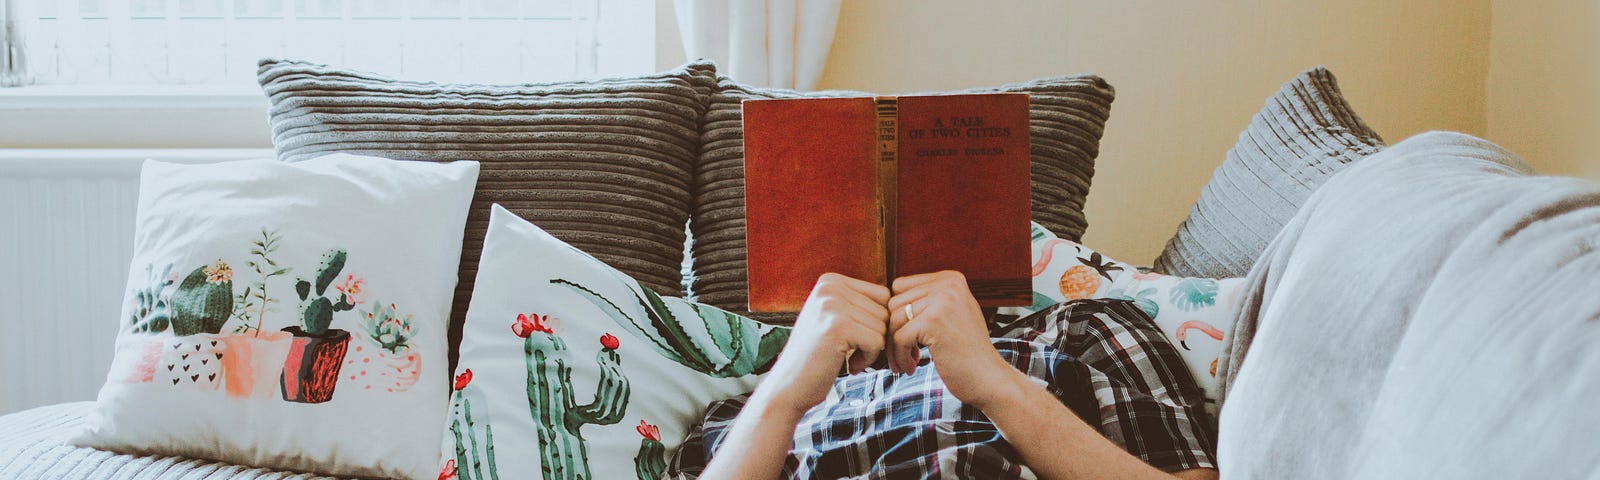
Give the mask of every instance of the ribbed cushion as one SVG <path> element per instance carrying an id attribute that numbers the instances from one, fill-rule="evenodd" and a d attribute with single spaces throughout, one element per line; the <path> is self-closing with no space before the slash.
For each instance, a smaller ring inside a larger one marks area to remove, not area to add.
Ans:
<path id="1" fill-rule="evenodd" d="M 749 99 L 856 96 L 872 94 L 839 91 L 803 93 L 785 90 L 753 88 L 721 77 L 710 99 L 702 135 L 700 161 L 695 177 L 693 219 L 691 223 L 693 268 L 691 290 L 699 301 L 733 311 L 746 311 L 748 296 L 744 212 L 743 141 L 740 101 Z M 1042 79 L 1031 82 L 945 93 L 1021 92 L 1031 94 L 1032 219 L 1064 239 L 1079 240 L 1087 225 L 1082 209 L 1093 174 L 1100 139 L 1115 92 L 1106 81 L 1090 74 Z M 760 321 L 781 321 L 785 315 L 753 314 Z"/>
<path id="2" fill-rule="evenodd" d="M 84 417 L 93 410 L 94 402 L 77 402 L 47 406 L 0 416 L 0 479 L 57 480 L 226 480 L 306 480 L 331 478 L 307 473 L 296 473 L 241 466 L 211 461 L 168 456 L 120 454 L 67 444 L 67 439 L 83 427 Z"/>
<path id="3" fill-rule="evenodd" d="M 1355 114 L 1340 92 L 1334 75 L 1318 66 L 1285 83 L 1252 120 L 1204 188 L 1197 202 L 1154 263 L 1155 272 L 1176 276 L 1222 278 L 1244 276 L 1264 249 L 1316 188 L 1347 165 L 1382 149 L 1384 141 Z"/>
<path id="4" fill-rule="evenodd" d="M 681 295 L 685 221 L 689 219 L 691 174 L 699 146 L 699 124 L 716 77 L 710 62 L 692 63 L 671 71 L 636 77 L 547 84 L 501 85 L 455 84 L 403 81 L 372 74 L 302 62 L 268 59 L 260 61 L 258 80 L 271 102 L 270 119 L 275 149 L 281 161 L 299 161 L 334 152 L 423 161 L 475 160 L 481 162 L 481 173 L 468 218 L 450 330 L 451 366 L 455 363 L 462 324 L 471 294 L 491 204 L 497 203 L 665 295 Z"/>

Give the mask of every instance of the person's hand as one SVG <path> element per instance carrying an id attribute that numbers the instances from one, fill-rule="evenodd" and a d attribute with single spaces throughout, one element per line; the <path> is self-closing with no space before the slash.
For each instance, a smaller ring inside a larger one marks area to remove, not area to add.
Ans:
<path id="1" fill-rule="evenodd" d="M 886 307 L 890 294 L 889 289 L 880 285 L 828 272 L 819 278 L 802 309 L 785 347 L 758 392 L 779 407 L 801 413 L 822 402 L 839 373 L 840 366 L 848 362 L 849 373 L 858 373 L 875 361 L 884 348 L 888 314 Z"/>
<path id="2" fill-rule="evenodd" d="M 916 370 L 920 346 L 927 346 L 934 365 L 948 390 L 960 400 L 981 409 L 1005 390 L 1006 381 L 1014 381 L 1006 373 L 1018 373 L 997 352 L 990 340 L 986 322 L 978 303 L 972 294 L 963 275 L 953 270 L 897 278 L 893 283 L 893 296 L 889 302 L 890 367 L 897 372 L 910 373 Z"/>

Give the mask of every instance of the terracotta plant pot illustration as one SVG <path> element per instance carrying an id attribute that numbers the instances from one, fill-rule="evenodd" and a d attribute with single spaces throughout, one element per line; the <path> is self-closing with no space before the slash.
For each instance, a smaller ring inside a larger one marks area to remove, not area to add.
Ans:
<path id="1" fill-rule="evenodd" d="M 281 392 L 286 401 L 305 403 L 321 403 L 329 401 L 332 397 L 349 343 L 350 335 L 347 331 L 339 329 L 328 329 L 323 335 L 313 335 L 296 326 L 282 329 L 293 336 L 288 349 L 280 379 Z"/>
<path id="2" fill-rule="evenodd" d="M 227 346 L 228 353 L 223 359 L 225 393 L 234 398 L 266 398 L 270 396 L 281 374 L 292 336 L 289 332 L 271 331 L 257 334 L 232 335 L 221 338 Z"/>
<path id="3" fill-rule="evenodd" d="M 163 349 L 167 339 L 163 338 L 143 337 L 130 337 L 119 339 L 116 345 L 116 352 L 114 358 L 124 358 L 135 359 L 131 362 L 114 362 L 112 366 L 113 370 L 109 377 L 115 381 L 128 384 L 143 383 L 151 383 L 154 379 L 155 373 L 162 359 Z"/>
<path id="4" fill-rule="evenodd" d="M 156 369 L 154 381 L 158 384 L 206 390 L 217 390 L 223 382 L 223 360 L 227 353 L 227 345 L 216 336 L 208 333 L 167 339 L 164 343 L 159 363 Z"/>

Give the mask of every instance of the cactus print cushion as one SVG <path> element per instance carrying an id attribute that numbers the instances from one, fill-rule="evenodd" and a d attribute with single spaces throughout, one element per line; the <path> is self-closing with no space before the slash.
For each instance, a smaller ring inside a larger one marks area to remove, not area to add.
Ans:
<path id="1" fill-rule="evenodd" d="M 142 171 L 133 258 L 122 316 L 104 324 L 119 330 L 110 371 L 94 410 L 71 443 L 125 453 L 171 455 L 333 475 L 396 478 L 433 478 L 448 380 L 446 332 L 463 230 L 478 170 L 476 162 L 426 163 L 337 154 L 291 165 L 266 159 L 203 165 L 146 162 Z"/>
<path id="2" fill-rule="evenodd" d="M 1037 224 L 1032 224 L 1032 234 L 1034 306 L 1026 307 L 1010 307 L 999 309 L 1000 314 L 1022 317 L 1063 301 L 1090 298 L 1128 299 L 1151 317 L 1179 350 L 1191 373 L 1205 391 L 1208 407 L 1214 415 L 1220 392 L 1216 368 L 1226 338 L 1232 331 L 1243 279 L 1186 278 L 1141 272 L 1134 266 L 1107 258 L 1080 244 L 1059 238 Z"/>
<path id="3" fill-rule="evenodd" d="M 653 290 L 497 205 L 493 207 L 473 297 L 468 312 L 437 474 L 438 479 L 659 479 L 667 462 L 709 403 L 750 392 L 785 344 L 790 330 L 760 323 L 711 307 L 656 294 Z"/>

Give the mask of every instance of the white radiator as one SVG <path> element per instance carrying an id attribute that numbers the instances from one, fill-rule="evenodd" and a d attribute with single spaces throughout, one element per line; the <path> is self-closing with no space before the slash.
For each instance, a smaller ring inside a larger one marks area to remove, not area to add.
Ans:
<path id="1" fill-rule="evenodd" d="M 201 163 L 272 156 L 268 149 L 0 149 L 0 415 L 45 404 L 94 399 L 109 367 L 130 260 L 140 164 L 146 159 L 188 163 Z"/>

